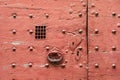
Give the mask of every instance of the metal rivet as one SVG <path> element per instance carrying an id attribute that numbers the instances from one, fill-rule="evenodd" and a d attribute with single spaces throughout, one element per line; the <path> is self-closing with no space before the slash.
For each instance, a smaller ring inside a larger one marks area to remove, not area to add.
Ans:
<path id="1" fill-rule="evenodd" d="M 92 2 L 91 7 L 95 7 L 95 4 L 93 3 Z"/>
<path id="2" fill-rule="evenodd" d="M 118 14 L 118 18 L 120 18 L 120 14 Z"/>
<path id="3" fill-rule="evenodd" d="M 49 14 L 45 14 L 45 17 L 48 18 L 49 18 Z"/>
<path id="4" fill-rule="evenodd" d="M 112 16 L 116 16 L 116 12 L 112 12 Z"/>
<path id="5" fill-rule="evenodd" d="M 116 68 L 116 64 L 112 64 L 112 68 L 115 69 Z"/>
<path id="6" fill-rule="evenodd" d="M 97 29 L 95 29 L 95 34 L 98 34 L 99 32 L 99 30 Z"/>
<path id="7" fill-rule="evenodd" d="M 79 64 L 79 67 L 83 67 L 83 65 L 81 64 Z"/>
<path id="8" fill-rule="evenodd" d="M 15 68 L 17 66 L 15 65 L 17 64 L 13 63 L 11 64 L 12 68 Z"/>
<path id="9" fill-rule="evenodd" d="M 16 30 L 14 28 L 12 31 L 13 34 L 16 34 Z"/>
<path id="10" fill-rule="evenodd" d="M 68 60 L 65 60 L 65 63 L 68 63 Z"/>
<path id="11" fill-rule="evenodd" d="M 29 49 L 31 51 L 33 51 L 34 47 L 33 49 L 33 46 L 30 46 Z"/>
<path id="12" fill-rule="evenodd" d="M 84 2 L 82 3 L 83 7 L 86 7 L 86 3 Z"/>
<path id="13" fill-rule="evenodd" d="M 61 67 L 64 68 L 66 67 L 66 64 L 61 64 Z"/>
<path id="14" fill-rule="evenodd" d="M 47 67 L 48 69 L 49 65 L 48 63 L 44 65 L 46 66 L 44 67 Z"/>
<path id="15" fill-rule="evenodd" d="M 114 45 L 112 48 L 112 51 L 116 51 L 116 47 Z"/>
<path id="16" fill-rule="evenodd" d="M 33 30 L 30 29 L 29 31 L 28 29 L 30 35 L 31 34 L 33 33 Z"/>
<path id="17" fill-rule="evenodd" d="M 62 33 L 65 34 L 66 32 L 66 30 L 62 30 Z"/>
<path id="18" fill-rule="evenodd" d="M 99 15 L 99 13 L 97 12 L 95 12 L 95 16 L 98 17 Z"/>
<path id="19" fill-rule="evenodd" d="M 117 27 L 119 27 L 120 29 L 120 23 L 117 23 Z"/>
<path id="20" fill-rule="evenodd" d="M 33 65 L 34 64 L 30 62 L 29 64 L 28 62 L 28 66 L 31 68 Z"/>
<path id="21" fill-rule="evenodd" d="M 82 46 L 79 46 L 78 49 L 79 50 L 81 51 L 83 49 Z"/>
<path id="22" fill-rule="evenodd" d="M 72 14 L 73 12 L 73 10 L 71 8 L 69 11 L 69 14 Z"/>
<path id="23" fill-rule="evenodd" d="M 15 52 L 16 51 L 16 47 L 13 47 L 12 50 L 13 51 Z"/>
<path id="24" fill-rule="evenodd" d="M 80 0 L 81 4 L 83 1 L 84 0 Z"/>
<path id="25" fill-rule="evenodd" d="M 82 17 L 82 13 L 79 13 L 79 17 Z"/>
<path id="26" fill-rule="evenodd" d="M 112 30 L 112 33 L 115 34 L 116 34 L 117 31 L 116 30 Z"/>
<path id="27" fill-rule="evenodd" d="M 99 49 L 99 47 L 97 45 L 95 48 L 95 51 L 98 51 Z"/>
<path id="28" fill-rule="evenodd" d="M 79 33 L 82 34 L 83 32 L 82 28 L 81 30 L 80 28 Z"/>
<path id="29" fill-rule="evenodd" d="M 48 52 L 50 49 L 50 47 L 46 46 L 48 47 L 45 47 Z"/>
<path id="30" fill-rule="evenodd" d="M 12 14 L 12 15 L 15 20 L 17 15 L 18 14 L 14 13 Z"/>
<path id="31" fill-rule="evenodd" d="M 33 18 L 33 15 L 31 14 L 29 14 L 29 18 Z"/>
<path id="32" fill-rule="evenodd" d="M 99 64 L 96 63 L 95 66 L 95 68 L 99 68 Z"/>

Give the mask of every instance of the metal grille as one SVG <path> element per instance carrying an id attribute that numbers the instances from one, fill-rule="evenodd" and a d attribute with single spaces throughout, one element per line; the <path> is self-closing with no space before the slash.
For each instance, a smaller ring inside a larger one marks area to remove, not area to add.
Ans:
<path id="1" fill-rule="evenodd" d="M 45 39 L 46 37 L 46 26 L 36 26 L 35 29 L 36 27 L 35 32 L 35 39 Z"/>

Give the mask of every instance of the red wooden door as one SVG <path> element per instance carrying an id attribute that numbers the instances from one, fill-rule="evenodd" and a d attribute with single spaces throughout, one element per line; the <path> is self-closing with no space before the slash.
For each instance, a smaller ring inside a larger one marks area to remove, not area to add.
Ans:
<path id="1" fill-rule="evenodd" d="M 30 0 L 23 1 L 17 0 L 1 0 L 0 3 L 0 61 L 0 80 L 119 80 L 120 78 L 120 60 L 120 48 L 119 44 L 120 40 L 119 36 L 120 30 L 120 0 L 104 0 L 106 1 L 98 0 L 34 0 L 36 1 Z"/>
<path id="2" fill-rule="evenodd" d="M 120 7 L 120 0 L 89 0 L 89 4 L 88 23 L 89 28 L 88 32 L 88 36 L 89 54 L 89 80 L 119 80 L 120 78 L 120 42 Z"/>
<path id="3" fill-rule="evenodd" d="M 29 0 L 1 0 L 0 3 L 0 47 L 0 71 L 1 75 L 0 76 L 0 80 L 87 80 L 87 69 L 86 71 L 87 58 L 86 27 L 86 0 L 82 1 L 78 0 L 33 0 L 35 1 Z"/>

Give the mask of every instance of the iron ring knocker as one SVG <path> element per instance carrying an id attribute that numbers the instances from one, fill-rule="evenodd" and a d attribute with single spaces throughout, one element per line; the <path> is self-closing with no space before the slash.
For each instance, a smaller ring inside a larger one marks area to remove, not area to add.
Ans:
<path id="1" fill-rule="evenodd" d="M 60 64 L 62 62 L 63 58 L 62 54 L 59 52 L 52 52 L 48 53 L 47 59 L 50 63 L 55 64 Z"/>

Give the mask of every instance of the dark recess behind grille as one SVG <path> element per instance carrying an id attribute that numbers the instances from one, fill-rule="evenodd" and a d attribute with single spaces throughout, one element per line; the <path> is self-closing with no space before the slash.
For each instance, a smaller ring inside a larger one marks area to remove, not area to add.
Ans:
<path id="1" fill-rule="evenodd" d="M 46 37 L 46 26 L 36 26 L 35 29 L 35 39 L 45 39 Z"/>

